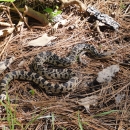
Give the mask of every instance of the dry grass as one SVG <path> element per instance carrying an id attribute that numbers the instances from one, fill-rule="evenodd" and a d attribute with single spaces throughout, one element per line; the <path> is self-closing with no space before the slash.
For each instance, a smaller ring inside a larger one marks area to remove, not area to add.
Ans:
<path id="1" fill-rule="evenodd" d="M 61 56 L 65 56 L 71 49 L 72 45 L 86 41 L 90 44 L 93 44 L 99 51 L 110 50 L 115 52 L 113 56 L 109 59 L 105 60 L 96 60 L 93 58 L 84 58 L 88 61 L 87 66 L 80 65 L 76 65 L 70 68 L 77 70 L 84 75 L 84 79 L 76 91 L 68 95 L 64 95 L 52 96 L 46 95 L 38 86 L 34 85 L 34 86 L 29 82 L 17 81 L 13 81 L 11 84 L 12 86 L 9 91 L 9 96 L 12 101 L 8 108 L 15 116 L 14 118 L 20 123 L 20 127 L 16 123 L 14 129 L 21 129 L 52 130 L 52 129 L 59 130 L 78 130 L 83 128 L 85 130 L 129 130 L 130 128 L 130 88 L 130 66 L 124 66 L 119 63 L 125 60 L 130 53 L 130 15 L 129 0 L 122 1 L 122 3 L 118 0 L 114 1 L 110 0 L 106 1 L 98 0 L 92 0 L 88 2 L 86 0 L 86 5 L 93 3 L 100 11 L 109 15 L 113 15 L 115 20 L 120 23 L 121 27 L 119 28 L 118 32 L 113 30 L 107 29 L 102 32 L 105 38 L 101 38 L 99 33 L 96 29 L 92 28 L 92 24 L 80 19 L 80 14 L 75 13 L 74 9 L 70 12 L 70 7 L 66 9 L 63 13 L 64 17 L 70 20 L 70 22 L 68 25 L 58 29 L 54 35 L 52 35 L 57 37 L 57 39 L 53 41 L 57 44 L 49 47 L 27 47 L 25 43 L 29 41 L 38 37 L 44 33 L 48 33 L 51 29 L 51 27 L 33 26 L 33 22 L 37 22 L 35 21 L 31 22 L 30 26 L 32 29 L 31 31 L 24 27 L 22 31 L 13 35 L 8 44 L 7 42 L 11 36 L 1 39 L 1 51 L 0 55 L 1 57 L 1 61 L 13 55 L 16 59 L 9 69 L 1 75 L 1 80 L 5 73 L 14 70 L 23 69 L 28 70 L 28 65 L 36 54 L 43 51 L 49 50 L 54 52 Z M 119 73 L 115 76 L 111 83 L 103 85 L 101 88 L 89 88 L 86 83 L 91 81 L 96 78 L 98 72 L 104 68 L 114 64 L 118 64 L 120 65 L 120 69 Z M 97 106 L 91 106 L 89 112 L 85 110 L 83 106 L 78 105 L 77 102 L 84 97 L 95 95 L 99 97 Z M 117 105 L 115 102 L 115 97 L 119 94 L 124 94 L 123 99 Z M 0 121 L 0 126 L 9 126 L 7 119 L 3 121 Z M 69 26 L 73 25 L 77 24 L 77 28 L 73 30 L 67 30 Z M 25 59 L 25 63 L 22 68 L 18 68 L 18 64 Z M 7 117 L 6 111 L 0 114 L 2 118 Z M 35 90 L 34 95 L 30 94 L 29 90 Z M 47 118 L 48 115 L 54 117 L 54 123 L 52 118 Z M 129 7 L 129 14 L 125 13 Z M 109 115 L 103 112 L 110 112 Z M 97 115 L 102 112 L 104 115 Z M 118 110 L 113 112 L 110 110 Z M 127 18 L 126 15 L 129 15 Z M 79 126 L 82 125 L 82 128 Z"/>

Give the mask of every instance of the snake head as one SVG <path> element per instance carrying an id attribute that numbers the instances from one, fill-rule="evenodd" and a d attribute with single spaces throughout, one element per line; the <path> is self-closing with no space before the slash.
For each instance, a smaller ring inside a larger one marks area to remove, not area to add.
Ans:
<path id="1" fill-rule="evenodd" d="M 101 59 L 108 59 L 113 55 L 116 53 L 113 51 L 108 51 L 103 53 L 102 53 L 100 57 L 98 58 Z"/>

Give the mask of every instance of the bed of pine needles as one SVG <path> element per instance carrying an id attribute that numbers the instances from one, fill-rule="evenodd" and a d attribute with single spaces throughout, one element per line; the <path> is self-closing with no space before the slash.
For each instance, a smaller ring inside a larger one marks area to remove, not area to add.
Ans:
<path id="1" fill-rule="evenodd" d="M 78 13 L 78 7 L 74 5 L 67 7 L 63 10 L 62 16 L 70 21 L 66 26 L 58 27 L 57 31 L 52 36 L 58 37 L 51 42 L 55 45 L 43 47 L 32 47 L 25 45 L 30 41 L 39 37 L 43 34 L 51 32 L 52 26 L 44 26 L 34 19 L 28 17 L 29 21 L 28 24 L 31 30 L 25 25 L 20 32 L 15 32 L 5 38 L 0 38 L 1 46 L 0 55 L 1 61 L 13 56 L 15 57 L 14 62 L 1 74 L 0 79 L 2 79 L 6 73 L 15 70 L 29 70 L 29 65 L 36 54 L 40 52 L 49 50 L 60 56 L 66 56 L 74 44 L 86 42 L 93 45 L 100 51 L 114 51 L 114 54 L 109 59 L 99 60 L 86 56 L 82 57 L 86 64 L 87 65 L 79 64 L 70 67 L 75 70 L 84 75 L 83 79 L 76 90 L 66 95 L 62 95 L 52 96 L 48 95 L 36 85 L 31 82 L 15 80 L 10 83 L 11 87 L 8 92 L 10 102 L 5 100 L 3 109 L 1 113 L 0 128 L 4 129 L 39 130 L 130 130 L 130 64 L 122 65 L 122 63 L 130 59 L 130 4 L 129 0 L 120 1 L 118 0 L 109 0 L 105 1 L 101 0 L 92 0 L 88 2 L 85 1 L 86 6 L 89 4 L 93 5 L 102 12 L 111 16 L 120 24 L 120 28 L 116 31 L 109 28 L 101 29 L 102 36 L 93 23 L 86 22 L 87 17 L 80 13 Z M 104 84 L 100 87 L 92 86 L 92 87 L 87 84 L 97 77 L 98 72 L 111 65 L 119 65 L 120 69 L 110 83 Z M 89 97 L 92 96 L 97 96 L 95 104 L 88 105 L 88 109 L 85 108 L 86 104 L 80 104 L 79 101 L 83 98 Z M 19 18 L 18 13 L 11 13 L 8 18 L 4 17 L 7 21 L 11 20 L 16 22 Z M 69 29 L 74 25 L 75 29 Z M 115 99 L 120 97 L 119 102 Z M 18 66 L 20 62 L 22 65 Z M 40 8 L 43 5 L 39 5 Z M 34 2 L 32 5 L 35 6 Z M 21 4 L 25 4 L 21 2 Z"/>

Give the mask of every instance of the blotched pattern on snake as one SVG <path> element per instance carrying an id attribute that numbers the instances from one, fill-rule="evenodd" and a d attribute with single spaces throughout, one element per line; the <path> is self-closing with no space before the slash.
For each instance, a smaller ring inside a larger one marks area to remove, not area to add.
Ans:
<path id="1" fill-rule="evenodd" d="M 53 53 L 49 51 L 42 52 L 38 54 L 37 55 L 34 59 L 31 66 L 32 70 L 29 72 L 22 70 L 14 71 L 7 73 L 3 79 L 2 80 L 0 86 L 1 95 L 0 96 L 0 100 L 5 100 L 6 98 L 6 93 L 9 88 L 9 82 L 15 79 L 20 79 L 24 80 L 31 81 L 37 84 L 42 88 L 44 89 L 46 93 L 56 94 L 69 92 L 75 90 L 77 85 L 79 82 L 80 81 L 78 75 L 74 73 L 71 69 L 57 69 L 47 68 L 42 65 L 45 63 L 50 63 L 54 65 L 54 66 L 63 67 L 67 67 L 71 65 L 76 62 L 77 58 L 78 55 L 83 51 L 84 51 L 91 54 L 92 56 L 100 58 L 104 57 L 104 54 L 99 52 L 98 51 L 94 46 L 86 43 L 79 43 L 75 45 L 74 45 L 71 52 L 69 53 L 67 57 L 62 58 Z M 55 83 L 55 84 L 48 81 L 46 80 L 48 79 L 70 79 L 66 82 L 62 83 Z"/>

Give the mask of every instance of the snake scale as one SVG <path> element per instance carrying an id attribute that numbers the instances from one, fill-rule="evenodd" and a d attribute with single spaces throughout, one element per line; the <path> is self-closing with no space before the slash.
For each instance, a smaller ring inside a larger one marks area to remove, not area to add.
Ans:
<path id="1" fill-rule="evenodd" d="M 6 93 L 8 90 L 10 81 L 14 80 L 15 79 L 19 79 L 24 80 L 31 81 L 39 85 L 39 87 L 43 88 L 46 93 L 56 94 L 69 92 L 75 90 L 76 87 L 79 82 L 80 81 L 78 76 L 77 75 L 73 73 L 71 69 L 57 69 L 47 68 L 42 65 L 45 63 L 50 63 L 54 65 L 54 66 L 63 67 L 67 67 L 71 65 L 76 62 L 77 58 L 78 55 L 83 51 L 89 53 L 95 57 L 101 58 L 104 57 L 104 54 L 99 52 L 98 51 L 94 46 L 87 43 L 79 43 L 75 45 L 74 45 L 71 51 L 67 56 L 62 58 L 53 53 L 49 51 L 42 52 L 38 54 L 37 55 L 32 62 L 31 67 L 32 70 L 29 72 L 22 70 L 14 71 L 7 73 L 3 79 L 1 80 L 0 89 L 0 100 L 5 100 L 6 98 Z M 48 81 L 45 79 L 70 79 L 66 82 L 62 83 L 55 83 L 55 84 Z"/>

